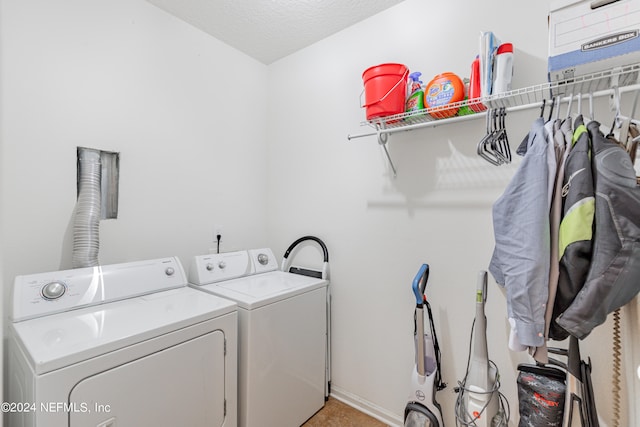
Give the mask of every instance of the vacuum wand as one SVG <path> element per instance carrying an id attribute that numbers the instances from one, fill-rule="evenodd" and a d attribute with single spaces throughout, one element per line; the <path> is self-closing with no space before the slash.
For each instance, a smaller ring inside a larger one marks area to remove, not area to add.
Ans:
<path id="1" fill-rule="evenodd" d="M 440 353 L 430 306 L 426 298 L 425 291 L 429 275 L 429 264 L 423 264 L 412 282 L 412 288 L 416 303 L 414 314 L 414 336 L 416 355 L 415 366 L 412 370 L 409 397 L 404 414 L 404 427 L 444 427 L 441 408 L 436 399 L 436 392 L 447 386 L 441 381 Z M 425 331 L 425 310 L 429 319 L 430 333 Z"/>
<path id="2" fill-rule="evenodd" d="M 416 309 L 415 313 L 416 325 L 415 331 L 416 343 L 417 371 L 420 376 L 426 376 L 425 355 L 426 352 L 423 341 L 424 333 L 424 294 L 429 274 L 429 267 L 427 264 L 423 264 L 420 269 L 413 282 L 412 287 L 416 301 Z"/>
<path id="3" fill-rule="evenodd" d="M 481 271 L 478 275 L 478 279 L 476 291 L 476 310 L 474 331 L 473 344 L 473 350 L 471 358 L 469 372 L 470 376 L 468 380 L 475 387 L 485 391 L 490 390 L 488 348 L 486 334 L 487 325 L 484 307 L 485 307 L 487 286 L 487 271 Z"/>
<path id="4" fill-rule="evenodd" d="M 477 282 L 475 300 L 475 318 L 472 330 L 472 338 L 473 345 L 470 349 L 469 359 L 466 376 L 462 382 L 456 406 L 456 418 L 459 425 L 478 427 L 490 427 L 506 425 L 501 408 L 497 367 L 489 360 L 487 340 L 487 320 L 485 314 L 485 305 L 487 298 L 487 271 L 479 271 Z"/>

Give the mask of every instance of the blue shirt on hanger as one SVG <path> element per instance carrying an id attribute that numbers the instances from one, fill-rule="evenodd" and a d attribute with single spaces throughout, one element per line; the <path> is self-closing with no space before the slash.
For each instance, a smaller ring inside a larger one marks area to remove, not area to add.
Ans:
<path id="1" fill-rule="evenodd" d="M 549 202 L 549 185 L 547 151 L 548 137 L 542 116 L 534 122 L 526 140 L 518 149 L 519 154 L 524 153 L 524 157 L 515 174 L 503 193 L 493 206 L 493 221 L 495 240 L 494 252 L 489 266 L 489 270 L 498 284 L 505 287 L 507 299 L 509 321 L 512 327 L 512 335 L 508 343 L 512 350 L 525 350 L 521 347 L 541 347 L 545 341 L 545 313 L 548 296 L 548 286 L 550 261 Z"/>

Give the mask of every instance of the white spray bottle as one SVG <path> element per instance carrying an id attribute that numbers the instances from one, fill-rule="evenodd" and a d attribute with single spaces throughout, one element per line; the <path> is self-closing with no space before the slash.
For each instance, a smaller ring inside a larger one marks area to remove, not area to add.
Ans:
<path id="1" fill-rule="evenodd" d="M 497 94 L 510 91 L 512 87 L 513 63 L 513 45 L 510 43 L 503 43 L 498 48 L 494 60 L 494 81 L 492 94 Z"/>

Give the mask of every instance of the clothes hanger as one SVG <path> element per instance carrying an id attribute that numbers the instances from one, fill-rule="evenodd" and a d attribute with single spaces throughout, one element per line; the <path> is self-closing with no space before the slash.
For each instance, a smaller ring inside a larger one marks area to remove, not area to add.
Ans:
<path id="1" fill-rule="evenodd" d="M 574 96 L 573 92 L 570 96 L 569 101 L 567 108 L 566 117 L 565 119 L 570 119 L 571 114 L 572 110 L 572 107 Z"/>
<path id="2" fill-rule="evenodd" d="M 554 96 L 551 101 L 551 105 L 547 121 L 555 120 L 559 119 L 559 113 L 561 101 L 561 97 L 559 96 Z"/>
<path id="3" fill-rule="evenodd" d="M 577 113 L 578 115 L 582 115 L 582 94 L 580 93 L 578 93 L 578 108 L 577 106 L 578 111 Z"/>
<path id="4" fill-rule="evenodd" d="M 497 166 L 511 162 L 512 157 L 505 125 L 506 109 L 505 107 L 497 109 L 490 109 L 487 113 L 487 133 L 478 144 L 477 149 L 477 154 L 490 163 Z"/>
<path id="5" fill-rule="evenodd" d="M 635 119 L 637 106 L 639 98 L 640 98 L 640 89 L 636 89 L 634 92 L 634 99 L 632 105 L 631 113 L 628 117 L 631 121 L 631 123 L 637 125 L 635 126 L 640 126 L 640 120 Z"/>
<path id="6" fill-rule="evenodd" d="M 640 93 L 640 89 L 636 89 L 634 96 L 634 99 L 632 109 L 631 118 L 634 118 L 639 97 Z M 628 145 L 639 142 L 640 140 L 640 135 L 631 140 L 627 146 L 627 150 L 630 154 L 631 156 L 631 147 Z M 640 127 L 640 124 L 636 121 L 632 122 Z M 635 152 L 633 157 L 631 158 L 635 158 Z"/>
<path id="7" fill-rule="evenodd" d="M 637 106 L 640 93 L 640 89 L 636 89 L 634 92 L 634 98 L 632 106 L 631 114 L 631 118 L 635 118 L 636 108 Z"/>
<path id="8" fill-rule="evenodd" d="M 555 102 L 557 97 L 554 96 L 551 101 L 552 102 L 551 105 L 548 118 L 547 121 L 550 121 L 552 118 L 553 113 L 555 105 Z"/>
<path id="9" fill-rule="evenodd" d="M 477 154 L 484 159 L 493 165 L 498 166 L 502 164 L 500 159 L 492 148 L 494 136 L 494 130 L 492 127 L 492 117 L 494 114 L 495 109 L 489 109 L 486 114 L 487 119 L 486 122 L 486 134 L 480 141 L 477 146 Z"/>
<path id="10" fill-rule="evenodd" d="M 493 137 L 491 142 L 491 146 L 496 158 L 500 164 L 508 163 L 510 156 L 509 148 L 505 145 L 506 131 L 504 124 L 504 117 L 506 113 L 504 108 L 494 109 L 492 116 L 493 130 Z"/>
<path id="11" fill-rule="evenodd" d="M 637 89 L 634 98 L 634 103 L 632 109 L 632 114 L 628 116 L 623 115 L 621 111 L 621 95 L 618 87 L 614 87 L 615 113 L 614 119 L 612 127 L 607 137 L 615 137 L 614 132 L 615 128 L 619 129 L 618 136 L 619 134 L 618 141 L 622 144 L 627 146 L 630 125 L 640 126 L 640 121 L 634 119 L 638 94 Z"/>
<path id="12" fill-rule="evenodd" d="M 500 145 L 500 151 L 504 159 L 505 163 L 510 163 L 512 159 L 510 146 L 509 144 L 505 121 L 506 115 L 506 108 L 502 107 L 500 110 L 500 126 L 501 130 Z"/>
<path id="13" fill-rule="evenodd" d="M 613 89 L 614 110 L 614 115 L 612 124 L 609 131 L 606 134 L 606 138 L 615 138 L 614 132 L 616 128 L 618 128 L 622 125 L 620 117 L 620 95 L 618 86 L 614 86 Z"/>
<path id="14" fill-rule="evenodd" d="M 633 164 L 635 164 L 636 157 L 638 149 L 638 144 L 640 140 L 640 135 L 632 138 L 627 137 L 626 139 L 621 141 L 625 146 L 625 148 L 630 157 Z M 637 105 L 639 98 L 640 93 L 640 89 L 636 89 L 634 93 L 634 98 L 632 106 L 631 115 L 631 120 L 636 129 L 640 127 L 640 123 L 636 120 L 634 120 Z"/>
<path id="15" fill-rule="evenodd" d="M 555 98 L 557 98 L 557 106 L 554 117 L 554 120 L 559 120 L 560 115 L 561 97 L 559 96 Z"/>
<path id="16" fill-rule="evenodd" d="M 506 131 L 503 125 L 503 121 L 501 120 L 502 114 L 502 108 L 497 108 L 499 109 L 494 109 L 492 116 L 493 130 L 493 136 L 491 145 L 491 149 L 493 150 L 498 161 L 502 164 L 507 162 L 507 158 L 504 152 L 503 142 L 503 138 Z"/>

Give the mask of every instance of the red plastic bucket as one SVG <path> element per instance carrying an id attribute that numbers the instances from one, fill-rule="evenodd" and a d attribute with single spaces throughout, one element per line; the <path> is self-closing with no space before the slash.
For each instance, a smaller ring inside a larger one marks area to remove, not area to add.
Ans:
<path id="1" fill-rule="evenodd" d="M 364 71 L 362 77 L 364 84 L 365 100 L 366 116 L 367 120 L 402 113 L 405 111 L 405 107 L 407 87 L 408 68 L 404 64 L 388 63 L 371 67 Z"/>

